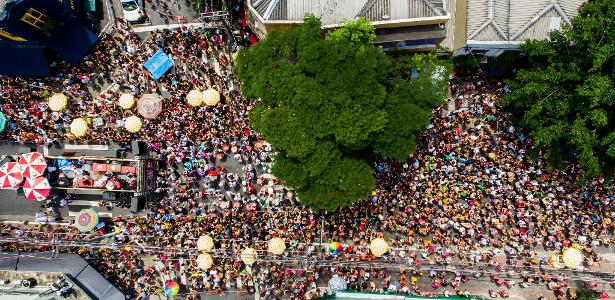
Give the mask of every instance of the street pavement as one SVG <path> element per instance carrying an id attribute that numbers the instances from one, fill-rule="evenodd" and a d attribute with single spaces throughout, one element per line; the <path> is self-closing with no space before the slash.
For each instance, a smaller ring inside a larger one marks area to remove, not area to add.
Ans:
<path id="1" fill-rule="evenodd" d="M 0 190 L 0 220 L 26 220 L 33 221 L 35 214 L 45 209 L 41 208 L 41 203 L 27 199 L 21 195 L 21 196 L 14 190 Z"/>
<path id="2" fill-rule="evenodd" d="M 164 25 L 175 24 L 180 22 L 187 23 L 199 22 L 199 14 L 192 8 L 190 0 L 175 0 L 171 1 L 167 0 L 153 0 L 149 1 L 144 1 L 143 5 L 146 16 L 142 22 L 133 24 L 133 27 L 136 28 L 154 25 Z M 123 18 L 123 14 L 120 1 L 118 0 L 112 0 L 112 11 L 116 18 Z M 162 4 L 166 2 L 172 15 L 168 16 L 161 15 L 162 9 Z"/>
<path id="3" fill-rule="evenodd" d="M 12 190 L 0 190 L 0 220 L 33 220 L 35 214 L 43 209 L 40 203 L 26 199 Z M 168 25 L 172 26 L 180 21 L 177 17 L 163 18 L 159 13 L 162 1 L 158 0 L 152 0 L 144 5 L 147 17 L 145 22 L 133 25 L 135 31 L 142 32 L 144 36 L 150 31 Z M 24 153 L 32 149 L 52 155 L 61 155 L 65 150 L 62 145 L 56 145 L 46 149 L 33 145 L 20 145 L 12 143 L 0 142 L 0 155 L 12 155 Z M 176 2 L 168 1 L 170 10 L 173 16 L 178 17 L 188 23 L 200 23 L 199 16 L 193 9 L 189 0 L 175 0 Z M 542 285 L 538 285 L 527 288 L 514 287 L 510 289 L 511 298 L 528 299 L 535 299 L 542 294 L 548 299 L 555 299 L 554 295 Z M 480 278 L 471 278 L 470 282 L 461 286 L 468 289 L 472 294 L 487 297 L 489 289 L 502 290 L 492 283 L 486 275 Z M 103 0 L 101 10 L 101 29 L 110 21 L 110 13 L 119 18 L 123 16 L 119 0 Z M 596 271 L 615 273 L 615 249 L 611 248 L 596 249 L 605 260 Z M 100 197 L 96 195 L 81 195 L 79 200 L 75 200 L 72 206 L 80 208 L 86 206 L 96 207 Z M 201 299 L 230 299 L 234 300 L 255 299 L 254 295 L 245 295 L 241 296 L 233 293 L 222 296 L 201 294 Z M 82 150 L 80 155 L 97 156 L 105 156 L 113 154 L 118 149 L 117 145 L 110 145 L 110 150 L 97 151 L 89 150 Z M 229 156 L 223 164 L 229 171 L 242 176 L 241 164 Z M 432 288 L 429 276 L 426 275 L 419 279 L 419 285 L 423 291 L 443 292 L 442 288 L 436 290 Z M 605 283 L 600 283 L 598 290 L 607 290 L 610 295 L 615 295 L 615 291 Z M 71 214 L 68 208 L 64 208 L 59 211 L 61 216 L 69 220 Z M 105 208 L 100 208 L 102 214 L 125 214 L 125 211 L 115 211 L 107 212 Z M 583 281 L 571 282 L 572 287 L 582 287 Z M 326 286 L 326 282 L 321 282 L 321 285 Z"/>

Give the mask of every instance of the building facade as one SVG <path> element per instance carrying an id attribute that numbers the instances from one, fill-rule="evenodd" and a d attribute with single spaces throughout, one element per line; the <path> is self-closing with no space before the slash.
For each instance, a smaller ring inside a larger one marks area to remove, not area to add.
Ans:
<path id="1" fill-rule="evenodd" d="M 462 47 L 455 49 L 454 55 L 481 55 L 489 57 L 497 56 L 508 51 L 516 51 L 523 42 L 532 39 L 547 39 L 551 31 L 560 29 L 564 26 L 570 26 L 572 20 L 577 14 L 578 9 L 586 0 L 466 0 L 467 2 L 464 19 L 466 19 L 465 30 L 466 42 Z M 459 26 L 464 24 L 454 24 Z"/>
<path id="2" fill-rule="evenodd" d="M 352 20 L 362 17 L 371 20 L 376 29 L 376 43 L 382 46 L 384 51 L 409 50 L 417 51 L 434 50 L 446 37 L 446 24 L 450 18 L 446 1 L 442 0 L 248 0 L 246 4 L 246 11 L 251 28 L 261 39 L 268 31 L 287 26 L 295 26 L 301 23 L 306 13 L 311 13 L 320 19 L 325 29 L 331 29 L 341 26 L 343 20 Z"/>
<path id="3" fill-rule="evenodd" d="M 84 1 L 72 0 L 13 0 L 0 3 L 0 75 L 8 75 L 45 76 L 49 75 L 49 66 L 48 59 L 56 55 L 70 64 L 75 64 L 80 61 L 97 39 L 96 35 L 83 25 L 86 15 Z"/>
<path id="4" fill-rule="evenodd" d="M 288 26 L 295 26 L 301 23 L 305 13 L 311 13 L 320 18 L 324 29 L 339 27 L 344 19 L 351 20 L 361 17 L 369 19 L 376 28 L 376 43 L 382 46 L 384 51 L 406 50 L 411 51 L 428 51 L 440 46 L 455 55 L 470 55 L 497 56 L 507 51 L 516 51 L 523 42 L 530 39 L 546 39 L 552 30 L 559 30 L 565 25 L 571 25 L 571 21 L 577 14 L 578 8 L 587 0 L 247 0 L 246 10 L 251 28 L 261 39 L 268 31 Z"/>

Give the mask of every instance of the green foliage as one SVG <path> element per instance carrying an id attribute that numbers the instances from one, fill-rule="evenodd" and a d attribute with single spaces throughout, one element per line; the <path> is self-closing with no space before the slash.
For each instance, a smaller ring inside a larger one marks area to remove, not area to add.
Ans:
<path id="1" fill-rule="evenodd" d="M 348 41 L 356 45 L 370 45 L 374 43 L 376 36 L 374 27 L 370 23 L 366 18 L 360 17 L 358 20 L 351 22 L 347 20 L 342 21 L 343 27 L 328 34 L 326 38 L 333 39 L 343 39 Z"/>
<path id="2" fill-rule="evenodd" d="M 615 163 L 615 111 L 613 106 L 615 99 L 615 8 L 610 0 L 598 0 L 583 4 L 579 10 L 579 14 L 572 22 L 573 26 L 552 32 L 549 40 L 541 41 L 529 41 L 522 48 L 528 57 L 528 66 L 519 70 L 515 79 L 508 82 L 511 87 L 512 92 L 503 97 L 502 104 L 518 118 L 521 126 L 528 131 L 536 146 L 544 151 L 551 166 L 558 166 L 572 157 L 580 163 L 587 174 L 593 176 L 612 175 Z"/>
<path id="3" fill-rule="evenodd" d="M 413 56 L 403 56 L 396 59 L 387 85 L 390 87 L 389 95 L 384 108 L 388 115 L 387 125 L 381 134 L 377 136 L 374 142 L 374 152 L 385 157 L 390 157 L 400 161 L 406 160 L 408 153 L 415 151 L 417 134 L 421 132 L 429 122 L 432 108 L 440 104 L 445 100 L 447 95 L 448 77 L 450 70 L 450 65 L 441 62 L 431 55 L 415 55 Z M 419 70 L 418 76 L 409 82 L 404 78 L 410 78 L 413 69 Z"/>
<path id="4" fill-rule="evenodd" d="M 433 56 L 411 56 L 392 59 L 372 44 L 375 38 L 374 28 L 364 19 L 346 23 L 342 28 L 324 35 L 320 21 L 312 15 L 307 15 L 302 26 L 272 32 L 257 45 L 241 50 L 238 56 L 237 70 L 242 82 L 242 92 L 247 97 L 261 99 L 249 115 L 252 126 L 279 151 L 272 170 L 275 175 L 297 191 L 301 202 L 315 209 L 326 208 L 332 210 L 368 196 L 375 189 L 376 183 L 371 164 L 374 154 L 404 160 L 416 146 L 416 138 L 428 124 L 432 108 L 445 98 L 449 67 Z M 413 68 L 419 71 L 419 77 L 410 80 Z"/>
<path id="5" fill-rule="evenodd" d="M 195 11 L 200 12 L 203 6 L 203 0 L 193 0 L 193 6 L 194 10 L 197 10 Z"/>
<path id="6" fill-rule="evenodd" d="M 594 300 L 598 299 L 598 296 L 596 291 L 589 289 L 582 289 L 576 291 L 576 300 Z"/>

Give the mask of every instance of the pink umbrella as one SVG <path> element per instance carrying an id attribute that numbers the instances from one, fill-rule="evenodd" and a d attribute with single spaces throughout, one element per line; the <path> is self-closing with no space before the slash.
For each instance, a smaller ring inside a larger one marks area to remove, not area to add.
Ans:
<path id="1" fill-rule="evenodd" d="M 32 179 L 39 176 L 43 175 L 45 169 L 46 169 L 47 165 L 46 161 L 44 157 L 41 153 L 35 152 L 26 153 L 21 155 L 18 163 L 24 177 Z"/>
<path id="2" fill-rule="evenodd" d="M 32 179 L 30 178 L 26 178 L 23 188 L 24 189 L 24 193 L 27 199 L 33 199 L 31 200 L 41 201 L 47 199 L 49 195 L 51 189 L 50 185 L 48 181 L 45 177 L 37 177 Z"/>
<path id="3" fill-rule="evenodd" d="M 20 185 L 23 180 L 23 176 L 19 167 L 18 163 L 14 162 L 8 162 L 1 166 L 0 167 L 0 189 L 13 189 Z"/>
<path id="4" fill-rule="evenodd" d="M 153 94 L 145 94 L 137 101 L 137 109 L 139 113 L 145 118 L 149 119 L 153 119 L 157 117 L 162 111 L 162 101 L 157 95 Z"/>

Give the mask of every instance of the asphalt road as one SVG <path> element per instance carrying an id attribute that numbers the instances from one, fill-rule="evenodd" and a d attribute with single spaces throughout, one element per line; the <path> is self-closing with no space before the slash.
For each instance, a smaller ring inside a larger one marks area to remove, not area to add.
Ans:
<path id="1" fill-rule="evenodd" d="M 0 190 L 0 219 L 9 220 L 20 220 L 22 219 L 33 220 L 36 213 L 42 210 L 41 203 L 27 199 L 22 196 L 18 196 L 16 190 Z"/>
<path id="2" fill-rule="evenodd" d="M 180 21 L 189 23 L 198 22 L 199 15 L 192 7 L 191 0 L 152 0 L 150 1 L 143 1 L 143 5 L 145 9 L 146 18 L 140 23 L 132 24 L 136 28 L 138 27 L 175 24 Z M 120 2 L 119 0 L 112 0 L 114 14 L 116 18 L 123 18 L 123 14 Z M 161 14 L 163 11 L 163 7 L 165 4 L 169 7 L 170 15 Z"/>

